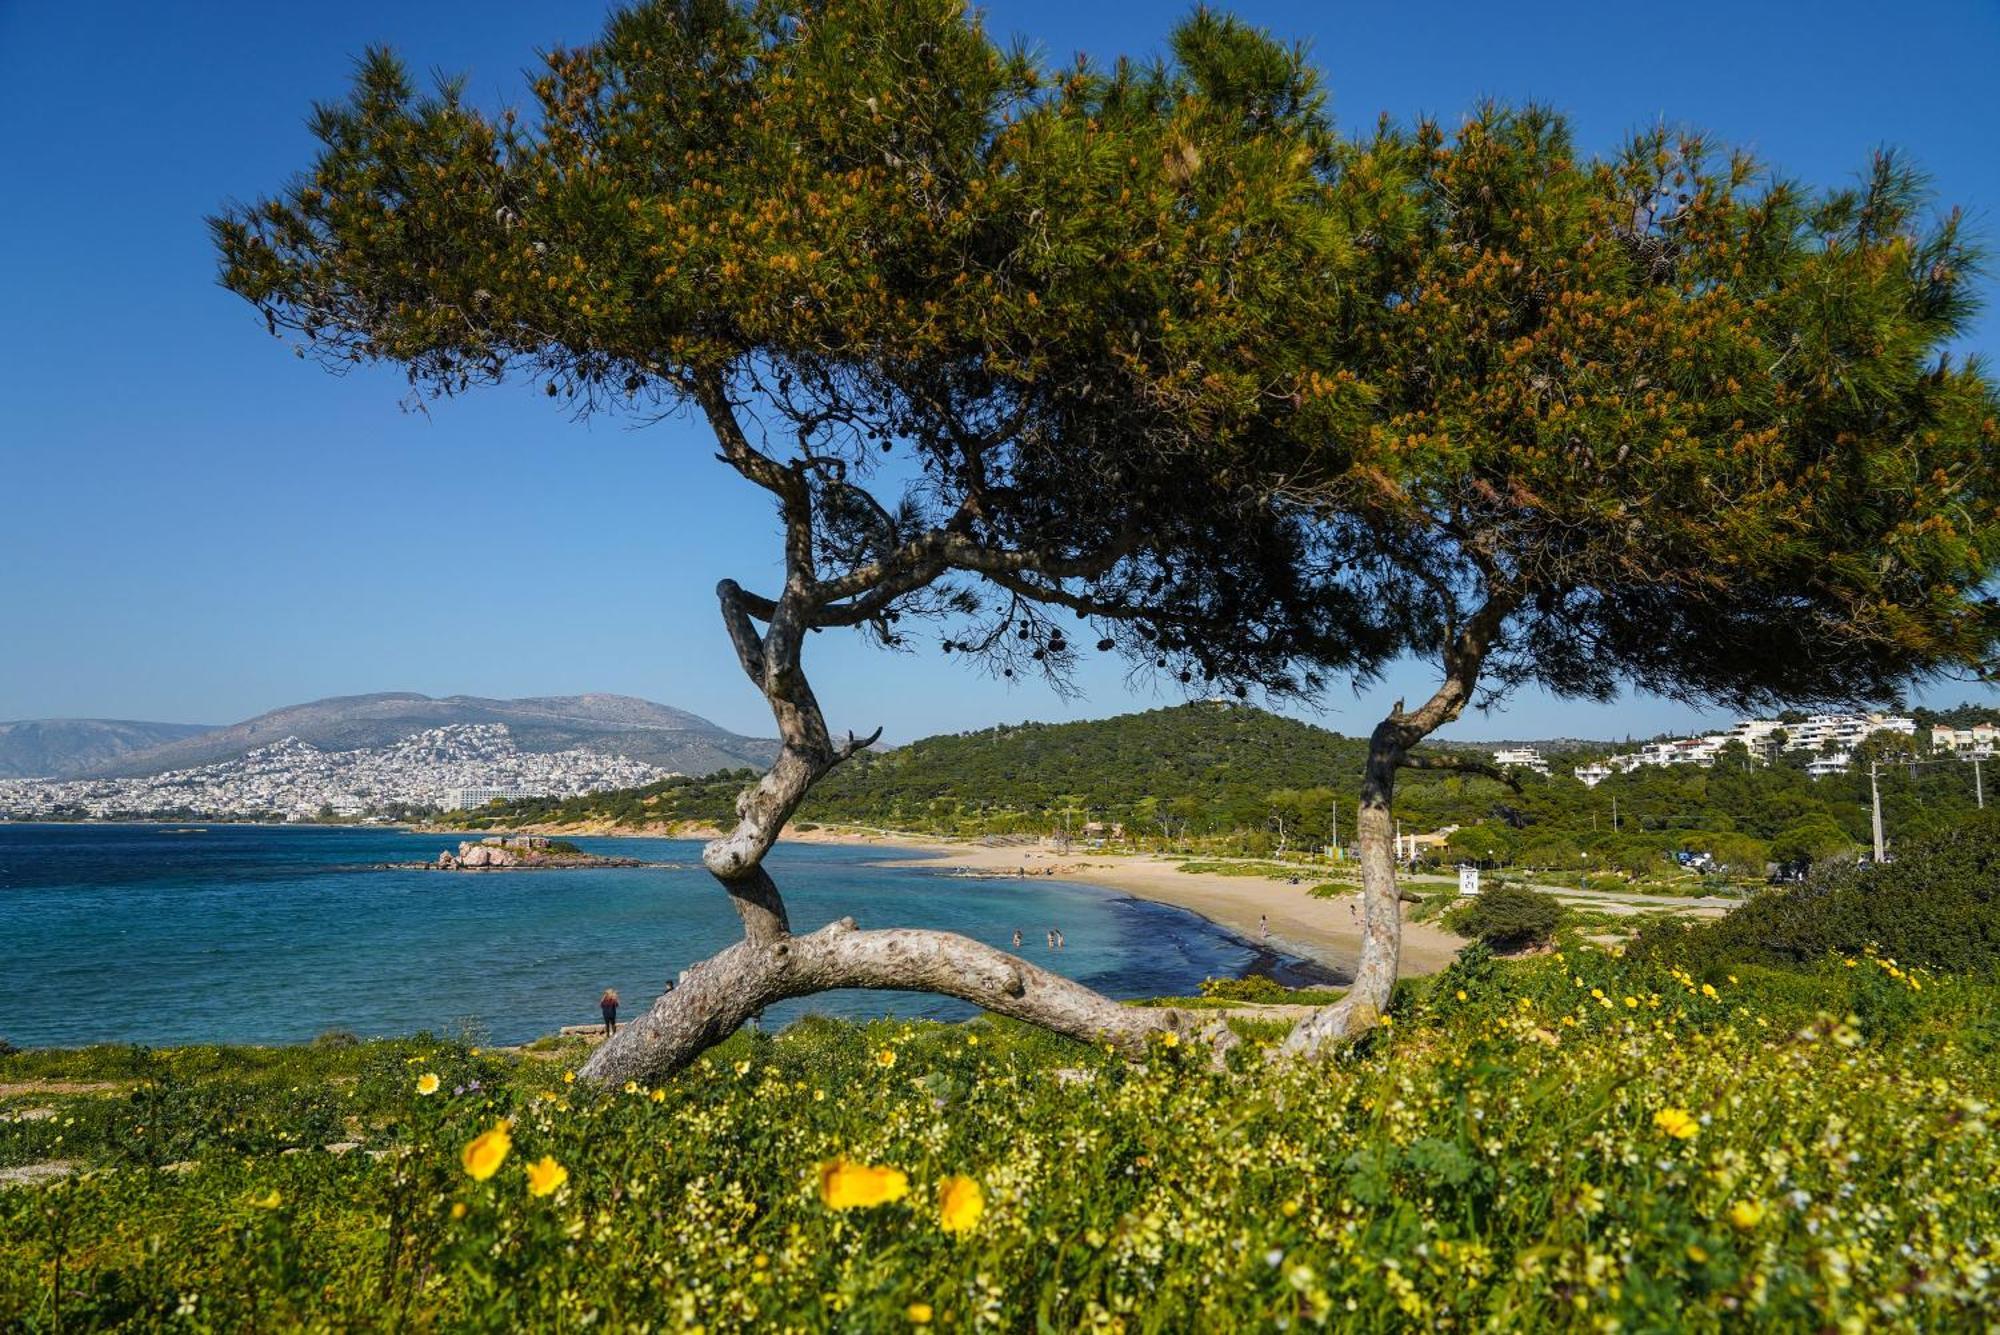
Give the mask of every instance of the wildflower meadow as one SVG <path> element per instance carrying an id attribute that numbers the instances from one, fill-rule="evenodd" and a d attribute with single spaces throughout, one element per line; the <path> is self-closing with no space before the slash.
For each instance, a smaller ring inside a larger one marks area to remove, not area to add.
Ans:
<path id="1" fill-rule="evenodd" d="M 9 1327 L 825 1330 L 1712 1329 L 1748 1321 L 1783 1329 L 1977 1327 L 2000 1303 L 2000 1163 L 1989 1100 L 2000 1072 L 2000 987 L 1863 953 L 1788 972 L 1754 965 L 1710 977 L 1570 939 L 1558 951 L 1510 964 L 1475 949 L 1444 975 L 1404 985 L 1383 1029 L 1333 1063 L 1278 1067 L 1261 1056 L 1283 1022 L 1239 1020 L 1252 1040 L 1220 1071 L 1191 1045 L 1161 1046 L 1142 1064 L 1006 1023 L 802 1022 L 777 1035 L 743 1034 L 670 1082 L 599 1090 L 575 1080 L 579 1043 L 497 1052 L 431 1038 L 290 1048 L 24 1052 L 1 1062 L 5 1097 L 0 1166 L 62 1162 L 68 1174 L 0 1193 L 0 1313 Z"/>

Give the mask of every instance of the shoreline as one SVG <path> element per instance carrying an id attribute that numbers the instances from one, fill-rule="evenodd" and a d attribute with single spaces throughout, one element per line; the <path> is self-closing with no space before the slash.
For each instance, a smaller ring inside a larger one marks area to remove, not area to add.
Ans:
<path id="1" fill-rule="evenodd" d="M 1020 871 L 1106 890 L 1192 912 L 1254 953 L 1245 976 L 1269 976 L 1293 986 L 1351 979 L 1360 955 L 1359 888 L 1331 899 L 1312 899 L 1303 883 L 1296 886 L 1262 877 L 1190 873 L 1157 854 L 1079 850 L 1065 855 L 1041 844 L 991 845 L 898 831 L 819 826 L 805 831 L 788 827 L 779 841 L 875 848 L 920 856 L 895 858 L 893 865 L 923 867 L 991 879 L 1008 879 Z M 689 821 L 620 828 L 609 822 L 543 823 L 486 831 L 415 823 L 348 827 L 467 837 L 501 833 L 597 838 L 710 839 L 723 831 Z M 1450 964 L 1465 941 L 1435 924 L 1404 920 L 1398 974 L 1410 977 L 1438 972 Z M 65 824 L 180 824 L 176 822 L 61 822 Z M 1269 918 L 1268 938 L 1259 930 L 1260 915 Z M 261 822 L 214 822 L 251 825 Z"/>
<path id="2" fill-rule="evenodd" d="M 1269 976 L 1293 986 L 1350 980 L 1361 955 L 1360 887 L 1337 897 L 1317 900 L 1306 893 L 1307 868 L 1297 886 L 1262 877 L 1190 873 L 1160 855 L 1084 850 L 1063 854 L 1041 844 L 991 845 L 897 831 L 818 826 L 807 831 L 788 827 L 779 842 L 882 848 L 885 852 L 916 853 L 916 858 L 898 858 L 890 865 L 923 867 L 991 879 L 1009 879 L 1019 872 L 1087 885 L 1193 913 L 1256 954 L 1245 976 Z M 1404 918 L 1398 975 L 1415 976 L 1439 972 L 1451 963 L 1466 942 L 1432 923 Z M 585 823 L 524 826 L 513 832 L 579 837 L 714 838 L 723 831 L 691 823 L 640 829 Z M 1268 940 L 1259 932 L 1260 915 L 1270 919 Z"/>

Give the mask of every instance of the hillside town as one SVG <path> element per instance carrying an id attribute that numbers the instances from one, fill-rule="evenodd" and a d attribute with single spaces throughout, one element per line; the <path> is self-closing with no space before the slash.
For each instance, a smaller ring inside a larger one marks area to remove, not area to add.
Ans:
<path id="1" fill-rule="evenodd" d="M 1616 773 L 1627 773 L 1645 766 L 1695 765 L 1708 768 L 1732 745 L 1741 747 L 1751 763 L 1767 763 L 1782 753 L 1803 753 L 1805 773 L 1814 778 L 1848 772 L 1855 762 L 1855 751 L 1866 739 L 1881 734 L 1910 738 L 1912 747 L 1919 744 L 1918 725 L 1911 717 L 1878 713 L 1824 713 L 1783 718 L 1739 720 L 1730 730 L 1696 737 L 1659 739 L 1642 744 L 1636 751 L 1615 754 L 1572 767 L 1573 776 L 1591 788 Z M 1984 760 L 2000 748 L 2000 726 L 1982 722 L 1964 729 L 1934 725 L 1923 740 L 1933 756 Z M 1551 766 L 1537 747 L 1517 746 L 1494 750 L 1491 761 L 1501 768 L 1523 768 L 1548 776 Z"/>
<path id="2" fill-rule="evenodd" d="M 0 780 L 0 820 L 160 818 L 385 820 L 399 815 L 483 805 L 490 800 L 540 796 L 569 796 L 652 783 L 674 775 L 674 771 L 625 758 L 578 749 L 541 753 L 520 751 L 505 724 L 450 725 L 416 733 L 384 747 L 326 751 L 291 736 L 231 760 L 144 777 L 64 780 Z"/>

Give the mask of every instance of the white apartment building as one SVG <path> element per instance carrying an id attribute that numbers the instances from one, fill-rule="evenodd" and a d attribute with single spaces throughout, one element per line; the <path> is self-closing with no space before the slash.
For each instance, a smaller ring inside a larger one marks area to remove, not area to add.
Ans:
<path id="1" fill-rule="evenodd" d="M 471 809 L 483 806 L 495 800 L 507 801 L 547 795 L 542 792 L 523 785 L 494 785 L 490 786 L 465 787 L 452 790 L 441 805 L 445 809 Z"/>
<path id="2" fill-rule="evenodd" d="M 1729 731 L 1700 737 L 1647 742 L 1637 752 L 1608 756 L 1604 761 L 1575 768 L 1575 776 L 1592 788 L 1611 772 L 1628 772 L 1641 766 L 1691 764 L 1710 768 L 1724 747 L 1734 743 L 1742 744 L 1754 759 L 1764 759 L 1779 732 L 1784 732 L 1784 751 L 1828 752 L 1807 765 L 1813 777 L 1845 771 L 1852 762 L 1851 753 L 1860 742 L 1879 731 L 1914 737 L 1916 725 L 1910 717 L 1872 714 L 1817 714 L 1795 724 L 1773 719 L 1741 719 Z M 1951 736 L 1953 749 L 1969 750 L 1981 744 L 1974 734 L 1980 734 L 1989 750 L 2000 749 L 2000 729 L 1989 724 L 1966 730 L 1933 729 L 1933 746 L 1944 746 L 1943 736 Z"/>
<path id="3" fill-rule="evenodd" d="M 1493 763 L 1500 768 L 1519 767 L 1531 769 L 1544 776 L 1549 774 L 1547 763 L 1536 748 L 1530 747 L 1496 749 L 1493 753 Z"/>

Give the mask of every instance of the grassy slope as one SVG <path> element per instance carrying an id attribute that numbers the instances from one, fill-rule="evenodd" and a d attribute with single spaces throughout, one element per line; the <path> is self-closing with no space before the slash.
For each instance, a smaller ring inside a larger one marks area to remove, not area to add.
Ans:
<path id="1" fill-rule="evenodd" d="M 742 1034 L 664 1090 L 596 1093 L 563 1082 L 576 1051 L 497 1055 L 431 1039 L 273 1050 L 31 1052 L 0 1059 L 0 1083 L 45 1082 L 0 1102 L 55 1115 L 0 1123 L 0 1165 L 67 1157 L 93 1170 L 64 1186 L 0 1191 L 0 1324 L 53 1329 L 58 1255 L 64 1325 L 199 1323 L 265 1329 L 297 1322 L 505 1327 L 574 1324 L 905 1330 L 922 1303 L 938 1326 L 1262 1329 L 1321 1318 L 1346 1328 L 1590 1326 L 1608 1316 L 1639 1328 L 1713 1328 L 1747 1315 L 1788 1330 L 1862 1321 L 1963 1326 L 2000 1301 L 2000 1155 L 1982 1102 L 2000 1077 L 2000 988 L 1961 980 L 1921 980 L 1881 963 L 1700 981 L 1572 945 L 1565 955 L 1459 971 L 1403 991 L 1393 1026 L 1337 1066 L 1218 1075 L 1166 1048 L 1142 1070 L 1014 1026 L 805 1023 L 774 1039 Z M 821 1204 L 815 1166 L 839 1155 L 908 1172 L 906 1198 L 838 1213 Z M 955 1238 L 937 1227 L 937 1186 L 951 1173 L 977 1178 L 988 1206 L 975 1231 Z M 461 1169 L 459 1149 L 499 1117 L 513 1118 L 513 1154 L 489 1182 Z M 522 1165 L 547 1154 L 568 1168 L 566 1187 L 531 1198 Z M 65 1078 L 114 1082 L 108 1093 L 51 1092 Z M 1685 1110 L 1694 1134 L 1676 1139 L 1655 1118 Z M 437 1095 L 414 1092 L 424 1072 L 440 1075 Z"/>

